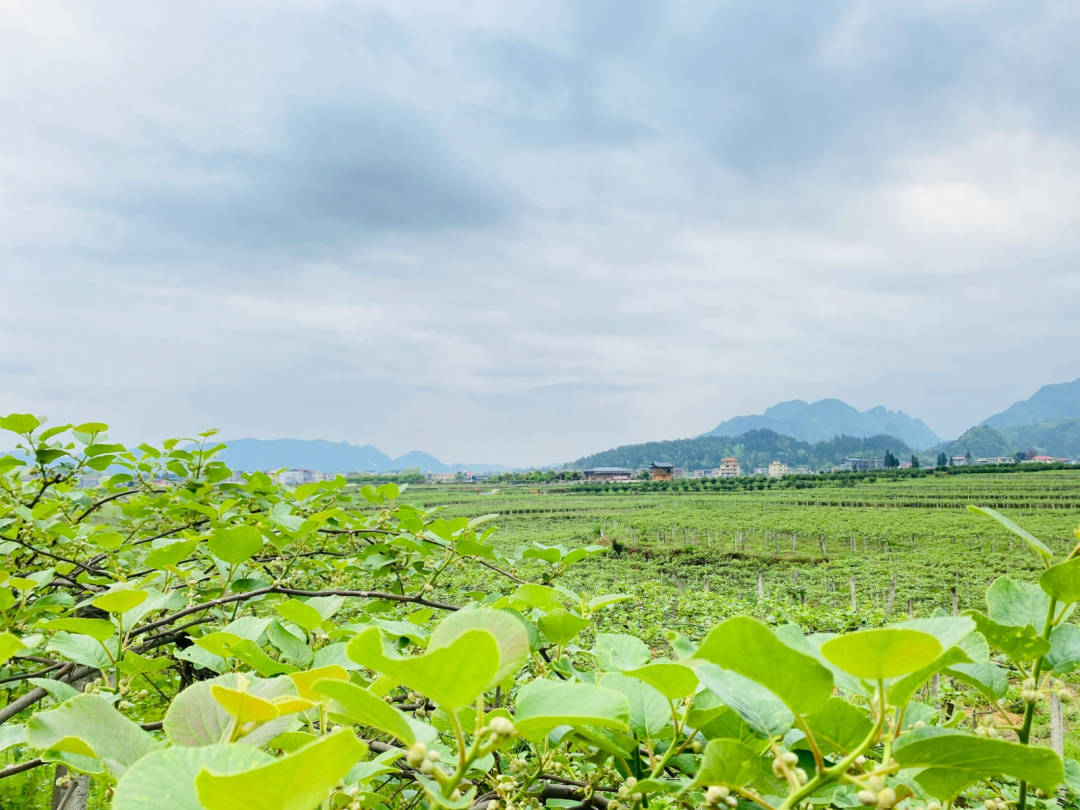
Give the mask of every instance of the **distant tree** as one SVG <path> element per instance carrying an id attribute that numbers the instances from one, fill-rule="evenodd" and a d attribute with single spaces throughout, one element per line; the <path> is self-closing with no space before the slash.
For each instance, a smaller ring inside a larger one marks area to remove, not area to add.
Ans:
<path id="1" fill-rule="evenodd" d="M 938 453 L 936 465 L 938 467 L 946 467 L 949 463 L 949 459 L 943 451 Z"/>
<path id="2" fill-rule="evenodd" d="M 1027 458 L 1027 454 L 1023 451 L 1019 451 L 1014 454 L 1014 458 L 1016 462 L 1024 462 Z"/>
<path id="3" fill-rule="evenodd" d="M 970 464 L 972 460 L 972 456 L 970 451 L 965 452 L 965 459 L 968 464 Z"/>
<path id="4" fill-rule="evenodd" d="M 890 451 L 886 450 L 884 458 L 884 464 L 885 468 L 898 468 L 900 463 L 896 456 Z"/>
<path id="5" fill-rule="evenodd" d="M 916 469 L 920 467 L 920 463 L 918 458 L 915 454 L 911 454 L 911 466 Z"/>
<path id="6" fill-rule="evenodd" d="M 650 480 L 650 475 L 647 470 L 643 470 L 637 474 L 637 480 Z"/>
<path id="7" fill-rule="evenodd" d="M 948 457 L 947 460 L 947 464 L 948 468 L 953 466 L 953 462 L 952 457 Z"/>

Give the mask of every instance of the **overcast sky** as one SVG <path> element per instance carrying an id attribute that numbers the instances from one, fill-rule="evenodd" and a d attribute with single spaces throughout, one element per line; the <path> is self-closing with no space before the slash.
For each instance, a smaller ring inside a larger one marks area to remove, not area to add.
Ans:
<path id="1" fill-rule="evenodd" d="M 31 411 L 58 421 L 101 419 L 125 440 L 158 439 L 218 426 L 225 436 L 324 438 L 374 444 L 392 455 L 418 448 L 450 460 L 520 464 L 560 462 L 621 443 L 697 435 L 728 417 L 792 398 L 839 397 L 858 407 L 902 408 L 948 438 L 1045 384 L 1080 377 L 1080 59 L 1080 3 L 1062 2 L 525 2 L 67 2 L 6 0 L 0 19 L 0 412 Z"/>

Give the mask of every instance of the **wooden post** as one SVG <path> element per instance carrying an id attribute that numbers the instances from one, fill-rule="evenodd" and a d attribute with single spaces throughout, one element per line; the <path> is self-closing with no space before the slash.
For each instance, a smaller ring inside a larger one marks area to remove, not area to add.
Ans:
<path id="1" fill-rule="evenodd" d="M 895 597 L 897 581 L 897 574 L 893 573 L 887 599 L 886 610 L 886 617 L 891 616 L 893 609 Z"/>
<path id="2" fill-rule="evenodd" d="M 907 601 L 907 609 L 909 618 L 914 618 L 913 599 L 909 598 Z"/>
<path id="3" fill-rule="evenodd" d="M 850 581 L 850 591 L 851 609 L 853 612 L 857 611 L 857 606 L 856 587 L 855 578 L 851 576 Z"/>
<path id="4" fill-rule="evenodd" d="M 1064 725 L 1062 705 L 1059 695 L 1057 691 L 1052 691 L 1050 697 L 1050 722 L 1051 748 L 1058 753 L 1059 757 L 1064 757 Z"/>
<path id="5" fill-rule="evenodd" d="M 709 576 L 705 574 L 704 585 L 704 589 L 705 593 L 710 593 L 710 583 Z"/>
<path id="6" fill-rule="evenodd" d="M 764 599 L 763 572 L 759 570 L 757 580 L 757 593 L 759 601 Z"/>
<path id="7" fill-rule="evenodd" d="M 951 608 L 951 612 L 953 616 L 958 616 L 958 594 L 956 585 L 954 584 L 951 589 L 951 597 L 952 601 Z"/>

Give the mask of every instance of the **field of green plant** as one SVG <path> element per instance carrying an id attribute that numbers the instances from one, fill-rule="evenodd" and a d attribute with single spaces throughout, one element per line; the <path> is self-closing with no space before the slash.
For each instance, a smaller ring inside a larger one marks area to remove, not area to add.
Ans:
<path id="1" fill-rule="evenodd" d="M 518 810 L 541 807 L 803 810 L 813 806 L 930 810 L 981 803 L 989 810 L 1077 807 L 1080 790 L 1075 703 L 1080 634 L 1072 613 L 1080 600 L 1080 545 L 1074 473 L 844 482 L 838 485 L 731 492 L 453 487 L 346 486 L 344 479 L 285 489 L 262 472 L 234 478 L 209 436 L 131 448 L 109 441 L 100 423 L 46 427 L 32 415 L 0 417 L 18 452 L 0 457 L 0 751 L 0 807 L 135 810 L 412 810 Z M 109 473 L 91 489 L 79 485 L 88 470 Z"/>

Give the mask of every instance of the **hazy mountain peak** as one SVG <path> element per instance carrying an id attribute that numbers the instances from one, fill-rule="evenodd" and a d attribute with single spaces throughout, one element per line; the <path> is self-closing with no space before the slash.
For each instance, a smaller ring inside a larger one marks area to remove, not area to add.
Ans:
<path id="1" fill-rule="evenodd" d="M 1080 418 L 1080 378 L 1069 382 L 1042 385 L 1029 399 L 1016 402 L 1004 411 L 987 418 L 980 424 L 996 428 L 1029 425 L 1056 419 L 1069 419 Z"/>
<path id="2" fill-rule="evenodd" d="M 722 423 L 704 436 L 737 436 L 750 430 L 766 429 L 807 442 L 819 442 L 841 435 L 864 437 L 879 435 L 892 435 L 917 448 L 927 447 L 940 441 L 939 437 L 921 420 L 910 417 L 901 411 L 892 411 L 880 405 L 862 412 L 838 398 L 825 398 L 812 403 L 797 399 L 780 402 L 766 409 L 762 414 L 737 416 Z"/>

